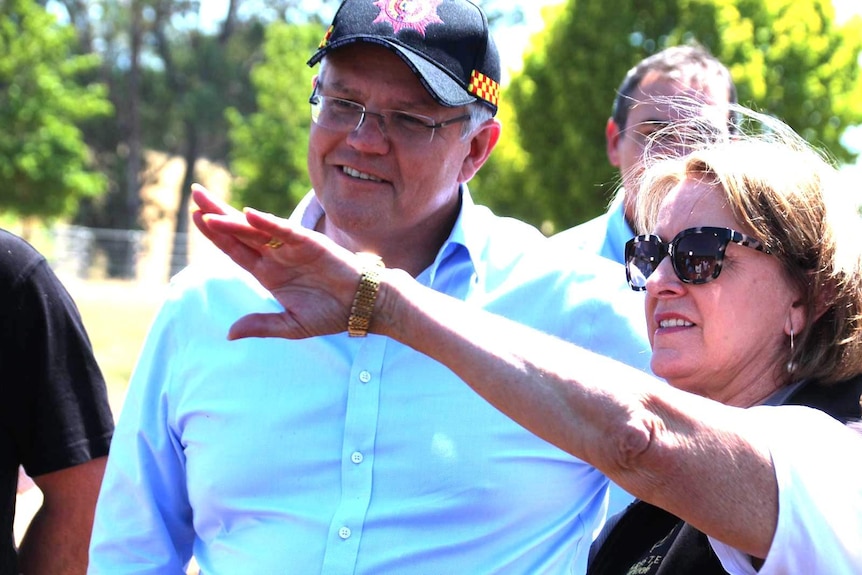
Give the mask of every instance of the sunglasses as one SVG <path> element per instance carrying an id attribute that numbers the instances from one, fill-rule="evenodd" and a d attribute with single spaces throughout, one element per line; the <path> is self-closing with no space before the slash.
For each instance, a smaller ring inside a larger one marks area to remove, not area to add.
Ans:
<path id="1" fill-rule="evenodd" d="M 713 227 L 697 227 L 683 230 L 667 243 L 663 242 L 658 236 L 650 234 L 640 235 L 628 241 L 625 246 L 625 260 L 627 281 L 634 291 L 646 290 L 646 280 L 657 268 L 665 256 L 670 256 L 673 269 L 676 275 L 684 284 L 702 284 L 710 282 L 719 276 L 728 244 L 733 243 L 766 253 L 770 253 L 760 241 L 732 229 Z"/>

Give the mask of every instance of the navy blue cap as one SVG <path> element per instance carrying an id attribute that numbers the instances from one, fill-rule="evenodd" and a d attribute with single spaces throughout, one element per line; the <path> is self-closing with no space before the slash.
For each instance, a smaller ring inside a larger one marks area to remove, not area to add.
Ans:
<path id="1" fill-rule="evenodd" d="M 487 18 L 480 8 L 468 0 L 345 0 L 339 8 L 318 50 L 307 63 L 313 67 L 328 53 L 356 42 L 377 44 L 392 50 L 408 65 L 439 104 L 449 107 L 463 106 L 478 101 L 488 105 L 496 114 L 500 92 L 500 63 L 497 48 L 489 32 Z"/>

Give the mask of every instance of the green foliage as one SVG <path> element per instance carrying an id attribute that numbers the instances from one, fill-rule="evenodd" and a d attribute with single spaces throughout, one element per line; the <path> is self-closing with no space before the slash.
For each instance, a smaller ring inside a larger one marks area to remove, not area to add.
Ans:
<path id="1" fill-rule="evenodd" d="M 716 1 L 716 28 L 722 31 L 721 42 L 710 46 L 718 57 L 728 64 L 738 86 L 740 102 L 781 118 L 812 143 L 823 148 L 840 161 L 850 163 L 856 156 L 841 145 L 840 138 L 847 127 L 862 122 L 862 72 L 859 65 L 859 57 L 862 52 L 862 19 L 856 18 L 841 26 L 836 26 L 831 0 L 740 0 L 735 4 L 728 0 Z"/>
<path id="2" fill-rule="evenodd" d="M 504 94 L 499 106 L 497 117 L 503 126 L 501 138 L 487 162 L 469 183 L 470 191 L 476 202 L 492 207 L 497 213 L 510 215 L 517 214 L 520 219 L 533 222 L 543 222 L 545 209 L 543 190 L 538 187 L 533 172 L 528 169 L 528 157 L 520 143 L 519 125 L 515 120 L 515 111 L 509 99 Z"/>
<path id="3" fill-rule="evenodd" d="M 498 149 L 473 186 L 480 198 L 498 212 L 516 216 L 556 232 L 602 213 L 620 178 L 606 158 L 604 130 L 616 90 L 627 70 L 642 58 L 665 47 L 693 40 L 705 45 L 730 68 L 738 89 L 741 103 L 780 117 L 814 144 L 824 148 L 839 160 L 850 161 L 854 155 L 840 145 L 840 136 L 847 127 L 862 122 L 862 81 L 858 59 L 862 48 L 862 22 L 859 18 L 837 27 L 830 0 L 633 0 L 623 3 L 600 0 L 572 0 L 543 14 L 548 27 L 534 39 L 523 70 L 503 92 L 504 102 L 513 109 L 517 130 L 507 126 L 503 153 Z"/>
<path id="4" fill-rule="evenodd" d="M 112 111 L 102 85 L 79 86 L 76 79 L 99 64 L 96 56 L 74 56 L 75 37 L 73 29 L 61 26 L 36 3 L 26 0 L 5 0 L 0 5 L 0 127 L 0 210 L 21 216 L 52 218 L 70 213 L 81 198 L 100 194 L 105 190 L 106 180 L 103 175 L 89 169 L 90 153 L 77 126 L 89 119 L 107 115 Z"/>
<path id="5" fill-rule="evenodd" d="M 252 71 L 252 81 L 256 90 L 258 111 L 244 118 L 237 110 L 228 110 L 231 146 L 231 170 L 238 178 L 231 195 L 233 203 L 248 205 L 270 212 L 287 215 L 310 189 L 306 161 L 310 118 L 308 101 L 315 71 L 306 65 L 307 58 L 314 52 L 324 32 L 321 26 L 276 23 L 269 26 L 264 47 L 265 60 Z"/>

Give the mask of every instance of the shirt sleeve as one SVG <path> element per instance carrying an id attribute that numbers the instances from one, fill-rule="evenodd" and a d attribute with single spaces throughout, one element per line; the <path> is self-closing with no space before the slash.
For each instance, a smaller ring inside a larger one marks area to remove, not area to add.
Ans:
<path id="1" fill-rule="evenodd" d="M 104 380 L 80 315 L 72 298 L 42 256 L 24 244 L 15 248 L 12 265 L 19 265 L 10 296 L 4 303 L 4 353 L 9 360 L 3 377 L 15 384 L 20 401 L 9 415 L 22 465 L 32 477 L 81 464 L 95 458 L 107 455 L 114 425 Z"/>
<path id="2" fill-rule="evenodd" d="M 754 408 L 763 422 L 761 429 L 769 444 L 779 491 L 779 515 L 775 536 L 763 566 L 759 571 L 754 569 L 747 555 L 711 538 L 711 543 L 726 570 L 731 574 L 760 575 L 776 575 L 786 573 L 829 573 L 833 575 L 847 575 L 858 574 L 862 565 L 862 459 L 862 435 L 821 412 L 810 408 L 795 406 L 765 407 Z"/>
<path id="3" fill-rule="evenodd" d="M 168 390 L 173 377 L 173 368 L 183 353 L 177 337 L 178 302 L 167 301 L 157 316 L 146 340 L 132 377 L 114 438 L 96 510 L 90 550 L 89 574 L 183 574 L 192 554 L 194 536 L 191 511 L 185 481 L 185 459 L 183 449 L 171 423 L 171 405 L 168 399 Z"/>

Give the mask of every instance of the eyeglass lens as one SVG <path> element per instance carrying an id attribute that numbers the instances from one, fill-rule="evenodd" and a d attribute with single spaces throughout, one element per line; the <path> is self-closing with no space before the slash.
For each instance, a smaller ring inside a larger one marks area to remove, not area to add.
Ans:
<path id="1" fill-rule="evenodd" d="M 672 267 L 681 281 L 694 284 L 705 283 L 716 278 L 720 269 L 720 262 L 729 239 L 710 232 L 695 232 L 688 230 L 666 245 L 661 239 L 654 235 L 640 236 L 629 242 L 626 247 L 626 266 L 629 283 L 635 289 L 641 290 L 645 288 L 647 278 L 655 271 L 666 255 L 672 255 Z"/>
<path id="2" fill-rule="evenodd" d="M 434 125 L 433 119 L 394 110 L 384 110 L 378 113 L 368 111 L 360 104 L 347 100 L 337 98 L 315 95 L 310 99 L 312 119 L 315 123 L 332 130 L 343 132 L 349 132 L 359 129 L 364 122 L 377 121 L 380 128 L 390 139 L 407 143 L 426 143 L 432 141 L 436 127 L 442 127 L 446 122 Z"/>

